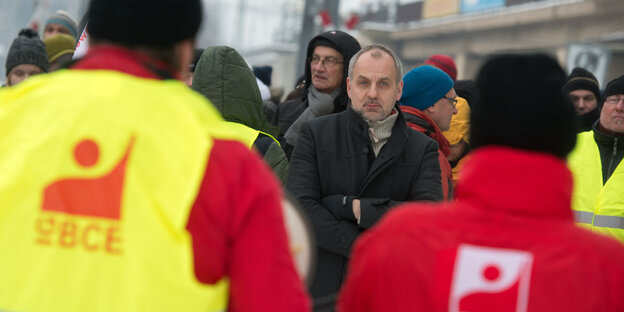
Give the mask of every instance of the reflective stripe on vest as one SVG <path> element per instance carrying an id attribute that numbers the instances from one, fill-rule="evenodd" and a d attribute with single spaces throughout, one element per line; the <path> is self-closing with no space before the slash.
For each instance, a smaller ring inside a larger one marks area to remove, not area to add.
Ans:
<path id="1" fill-rule="evenodd" d="M 624 229 L 624 217 L 610 216 L 596 215 L 593 222 L 594 226 L 611 228 Z"/>
<path id="2" fill-rule="evenodd" d="M 568 164 L 574 177 L 574 190 L 572 200 L 572 206 L 575 211 L 576 220 L 593 231 L 602 233 L 614 237 L 624 243 L 624 197 L 621 192 L 624 188 L 624 165 L 620 163 L 604 186 L 602 182 L 602 170 L 600 153 L 593 135 L 593 131 L 589 131 L 578 134 L 576 147 L 568 157 Z"/>
<path id="3" fill-rule="evenodd" d="M 584 211 L 573 211 L 575 219 L 576 222 L 581 223 L 592 224 L 594 215 L 593 213 Z"/>
<path id="4" fill-rule="evenodd" d="M 143 79 L 116 72 L 71 70 L 33 77 L 17 86 L 0 91 L 0 218 L 0 311 L 225 311 L 230 287 L 226 278 L 213 285 L 202 284 L 195 278 L 192 244 L 186 225 L 204 175 L 214 138 L 241 138 L 245 135 L 224 124 L 217 111 L 202 98 L 180 82 Z"/>

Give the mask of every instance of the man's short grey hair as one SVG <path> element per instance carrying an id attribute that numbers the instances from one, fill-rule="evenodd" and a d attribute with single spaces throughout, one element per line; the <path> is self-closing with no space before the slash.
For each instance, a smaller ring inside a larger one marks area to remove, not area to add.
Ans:
<path id="1" fill-rule="evenodd" d="M 361 55 L 369 51 L 375 51 L 384 52 L 390 55 L 393 59 L 396 71 L 396 79 L 397 83 L 401 81 L 403 74 L 403 70 L 402 63 L 392 49 L 384 45 L 380 44 L 373 44 L 366 46 L 356 53 L 351 59 L 349 63 L 348 72 L 348 77 L 353 80 L 353 69 L 355 64 Z M 382 54 L 373 52 L 371 55 L 374 58 L 380 58 Z"/>

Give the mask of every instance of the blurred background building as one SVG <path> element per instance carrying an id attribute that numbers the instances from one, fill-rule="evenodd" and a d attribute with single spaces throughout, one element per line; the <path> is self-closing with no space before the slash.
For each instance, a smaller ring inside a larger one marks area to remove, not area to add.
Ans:
<path id="1" fill-rule="evenodd" d="M 385 43 L 397 50 L 405 65 L 409 67 L 421 63 L 431 54 L 447 54 L 455 59 L 458 69 L 458 79 L 473 78 L 485 58 L 490 54 L 504 52 L 517 52 L 522 53 L 543 52 L 553 56 L 569 71 L 576 66 L 584 67 L 596 75 L 604 88 L 606 82 L 624 73 L 624 1 L 620 0 L 418 0 L 407 3 L 394 3 L 375 12 L 369 12 L 361 18 L 360 31 L 368 40 Z"/>
<path id="2" fill-rule="evenodd" d="M 273 67 L 272 85 L 284 87 L 286 93 L 292 89 L 298 77 L 303 74 L 306 42 L 321 31 L 338 28 L 350 33 L 364 44 L 375 42 L 384 43 L 395 49 L 407 69 L 419 64 L 432 54 L 446 54 L 454 58 L 457 64 L 459 79 L 472 78 L 488 54 L 504 52 L 544 52 L 556 57 L 567 71 L 578 65 L 592 71 L 600 80 L 603 87 L 606 81 L 624 73 L 624 0 L 273 0 L 203 0 L 205 17 L 198 39 L 198 46 L 225 45 L 234 47 L 246 58 L 250 65 L 269 65 Z M 0 0 L 0 75 L 4 76 L 5 55 L 11 43 L 21 28 L 31 27 L 41 32 L 46 19 L 58 9 L 66 10 L 79 21 L 83 16 L 89 0 Z"/>

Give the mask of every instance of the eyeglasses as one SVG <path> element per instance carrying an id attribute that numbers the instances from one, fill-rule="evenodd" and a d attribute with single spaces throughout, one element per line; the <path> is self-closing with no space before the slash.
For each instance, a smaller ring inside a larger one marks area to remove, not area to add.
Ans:
<path id="1" fill-rule="evenodd" d="M 308 61 L 310 62 L 311 66 L 316 66 L 319 62 L 319 61 L 326 67 L 332 67 L 338 64 L 344 63 L 342 62 L 344 61 L 339 61 L 336 57 L 330 56 L 322 58 L 321 57 L 317 55 L 312 55 L 314 56 L 309 57 Z"/>
<path id="2" fill-rule="evenodd" d="M 455 98 L 452 98 L 444 96 L 441 98 L 447 99 L 455 108 L 456 106 L 458 102 L 459 101 Z"/>
<path id="3" fill-rule="evenodd" d="M 610 97 L 605 100 L 608 104 L 615 105 L 619 103 L 620 101 L 624 101 L 624 97 Z"/>

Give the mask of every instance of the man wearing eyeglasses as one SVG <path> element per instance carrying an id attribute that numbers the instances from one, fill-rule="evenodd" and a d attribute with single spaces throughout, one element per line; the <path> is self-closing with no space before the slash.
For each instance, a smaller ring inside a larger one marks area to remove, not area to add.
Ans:
<path id="1" fill-rule="evenodd" d="M 578 135 L 576 148 L 569 156 L 568 163 L 573 174 L 575 186 L 572 200 L 577 222 L 593 231 L 599 232 L 614 237 L 624 243 L 624 196 L 622 196 L 624 188 L 624 166 L 621 162 L 624 155 L 624 75 L 608 83 L 605 92 L 603 105 L 598 122 L 594 123 L 592 131 L 583 132 Z"/>
<path id="2" fill-rule="evenodd" d="M 308 44 L 305 68 L 305 83 L 301 98 L 279 103 L 277 115 L 277 122 L 281 130 L 278 138 L 289 160 L 299 135 L 302 123 L 317 117 L 333 113 L 344 111 L 348 101 L 345 80 L 350 59 L 360 48 L 358 41 L 350 35 L 342 31 L 335 30 L 322 33 L 312 39 Z"/>
<path id="3" fill-rule="evenodd" d="M 444 71 L 431 66 L 425 65 L 414 68 L 403 77 L 404 88 L 400 101 L 401 109 L 404 113 L 409 127 L 427 135 L 438 142 L 438 159 L 440 164 L 443 194 L 445 199 L 452 199 L 453 181 L 452 169 L 447 158 L 450 153 L 449 143 L 442 132 L 449 130 L 452 116 L 457 113 L 456 105 L 457 101 L 453 80 Z"/>

